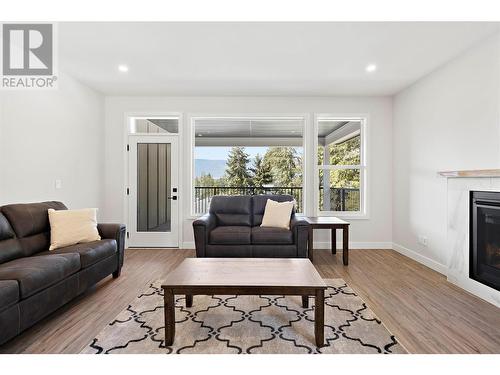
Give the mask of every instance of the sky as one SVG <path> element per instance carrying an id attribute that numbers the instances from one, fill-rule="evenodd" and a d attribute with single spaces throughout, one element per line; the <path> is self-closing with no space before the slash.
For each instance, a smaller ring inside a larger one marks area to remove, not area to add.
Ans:
<path id="1" fill-rule="evenodd" d="M 195 159 L 223 160 L 227 159 L 231 147 L 214 147 L 212 146 L 208 147 L 204 147 L 196 146 L 195 149 Z M 268 147 L 245 147 L 245 151 L 249 156 L 252 161 L 258 153 L 263 157 Z"/>

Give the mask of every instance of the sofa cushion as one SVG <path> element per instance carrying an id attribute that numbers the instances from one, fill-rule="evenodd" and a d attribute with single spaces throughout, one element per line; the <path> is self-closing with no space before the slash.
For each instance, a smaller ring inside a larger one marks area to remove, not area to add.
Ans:
<path id="1" fill-rule="evenodd" d="M 18 282 L 14 280 L 0 280 L 0 311 L 5 309 L 9 307 L 19 301 L 19 289 Z"/>
<path id="2" fill-rule="evenodd" d="M 6 240 L 14 238 L 14 232 L 10 224 L 5 216 L 0 212 L 0 241 Z"/>
<path id="3" fill-rule="evenodd" d="M 50 241 L 50 228 L 48 216 L 48 209 L 52 208 L 56 210 L 62 210 L 67 208 L 63 203 L 54 201 L 35 203 L 23 204 L 16 204 L 6 205 L 1 207 L 2 212 L 8 220 L 19 240 L 22 250 L 24 256 L 29 256 L 48 249 Z"/>
<path id="4" fill-rule="evenodd" d="M 0 212 L 0 264 L 7 262 L 11 260 L 19 258 L 24 256 L 19 240 L 15 236 L 14 232 L 10 224 L 5 216 Z"/>
<path id="5" fill-rule="evenodd" d="M 268 199 L 278 202 L 294 201 L 293 196 L 289 195 L 281 195 L 257 195 L 252 197 L 252 214 L 253 226 L 257 226 L 261 225 L 267 202 Z M 296 209 L 292 209 L 292 217 L 294 214 Z"/>
<path id="6" fill-rule="evenodd" d="M 264 244 L 268 245 L 273 244 L 293 244 L 293 235 L 291 230 L 281 228 L 271 227 L 262 227 L 258 226 L 251 229 L 251 240 L 252 244 Z"/>
<path id="7" fill-rule="evenodd" d="M 24 299 L 64 279 L 80 270 L 80 259 L 79 254 L 73 253 L 69 254 L 65 254 L 38 256 L 20 258 L 0 265 L 0 280 L 15 280 L 19 283 L 20 298 Z"/>
<path id="8" fill-rule="evenodd" d="M 214 229 L 210 232 L 210 244 L 251 244 L 251 228 L 247 226 L 222 226 Z"/>
<path id="9" fill-rule="evenodd" d="M 59 210 L 49 209 L 48 213 L 50 225 L 50 232 L 51 242 L 49 250 L 53 250 L 69 246 L 80 243 L 85 243 L 97 241 L 101 239 L 97 227 L 97 208 L 84 208 L 86 209 L 68 210 Z"/>
<path id="10" fill-rule="evenodd" d="M 277 228 L 290 229 L 290 222 L 291 216 L 294 206 L 294 202 L 278 202 L 268 199 L 265 210 L 261 225 L 263 227 L 272 227 Z"/>
<path id="11" fill-rule="evenodd" d="M 98 262 L 111 256 L 117 252 L 117 245 L 116 240 L 112 239 L 103 240 L 80 244 L 73 245 L 37 254 L 37 256 L 42 256 L 54 254 L 59 254 L 78 253 L 80 257 L 81 269 L 86 268 Z"/>
<path id="12" fill-rule="evenodd" d="M 228 257 L 226 258 L 241 257 L 248 258 L 252 257 L 252 250 L 253 246 L 248 244 L 249 245 L 231 245 L 207 245 L 205 257 Z"/>
<path id="13" fill-rule="evenodd" d="M 251 226 L 251 196 L 214 196 L 211 200 L 209 213 L 216 216 L 217 220 L 216 226 Z"/>
<path id="14" fill-rule="evenodd" d="M 299 256 L 297 246 L 289 244 L 287 245 L 283 244 L 278 246 L 274 245 L 252 245 L 252 257 L 261 258 L 286 258 L 307 257 L 305 256 Z"/>
<path id="15" fill-rule="evenodd" d="M 37 234 L 38 233 L 51 231 L 50 230 L 48 215 L 48 209 L 51 208 L 58 210 L 68 209 L 61 202 L 51 201 L 47 202 L 22 204 L 12 204 L 3 206 L 2 211 L 9 221 L 13 228 L 17 236 L 21 238 Z"/>

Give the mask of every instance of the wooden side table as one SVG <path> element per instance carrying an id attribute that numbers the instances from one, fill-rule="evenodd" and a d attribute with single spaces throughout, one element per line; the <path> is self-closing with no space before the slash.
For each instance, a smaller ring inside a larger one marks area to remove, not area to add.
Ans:
<path id="1" fill-rule="evenodd" d="M 331 248 L 332 254 L 336 254 L 336 229 L 342 229 L 343 233 L 343 264 L 348 266 L 348 253 L 349 231 L 349 223 L 336 217 L 304 217 L 304 219 L 308 221 L 309 225 L 308 234 L 308 249 L 309 259 L 313 262 L 313 229 L 331 229 Z"/>

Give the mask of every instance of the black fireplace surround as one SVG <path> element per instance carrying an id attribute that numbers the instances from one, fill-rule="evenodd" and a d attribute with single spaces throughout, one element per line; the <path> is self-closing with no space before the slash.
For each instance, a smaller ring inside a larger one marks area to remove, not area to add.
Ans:
<path id="1" fill-rule="evenodd" d="M 500 192 L 470 191 L 470 248 L 469 277 L 497 290 L 500 290 Z"/>

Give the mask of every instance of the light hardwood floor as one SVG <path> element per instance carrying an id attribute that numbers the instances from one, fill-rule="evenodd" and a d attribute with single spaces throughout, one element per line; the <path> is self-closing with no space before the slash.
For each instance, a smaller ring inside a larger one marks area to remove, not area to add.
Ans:
<path id="1" fill-rule="evenodd" d="M 328 250 L 315 250 L 314 264 L 323 278 L 343 278 L 365 301 L 389 329 L 411 353 L 500 353 L 500 309 L 448 283 L 445 277 L 418 263 L 391 250 L 351 250 L 349 266 L 342 266 L 341 253 L 333 257 Z M 163 249 L 159 250 L 140 249 L 126 251 L 125 266 L 119 279 L 106 278 L 94 288 L 0 348 L 0 353 L 78 353 L 94 338 L 96 334 L 136 297 L 148 282 L 162 278 L 186 257 L 194 256 L 194 250 Z"/>

